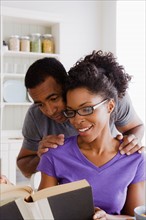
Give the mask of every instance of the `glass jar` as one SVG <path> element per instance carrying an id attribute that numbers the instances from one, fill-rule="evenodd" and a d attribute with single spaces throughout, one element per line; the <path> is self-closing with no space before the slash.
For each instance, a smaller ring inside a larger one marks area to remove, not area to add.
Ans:
<path id="1" fill-rule="evenodd" d="M 20 39 L 18 35 L 12 35 L 9 39 L 9 50 L 18 51 L 20 51 Z"/>
<path id="2" fill-rule="evenodd" d="M 34 33 L 30 35 L 30 51 L 33 52 L 41 52 L 41 35 L 38 33 Z"/>
<path id="3" fill-rule="evenodd" d="M 50 34 L 46 34 L 42 35 L 42 52 L 45 53 L 54 53 L 54 40 L 52 35 Z"/>
<path id="4" fill-rule="evenodd" d="M 22 36 L 20 39 L 20 51 L 30 52 L 30 40 L 29 36 Z"/>

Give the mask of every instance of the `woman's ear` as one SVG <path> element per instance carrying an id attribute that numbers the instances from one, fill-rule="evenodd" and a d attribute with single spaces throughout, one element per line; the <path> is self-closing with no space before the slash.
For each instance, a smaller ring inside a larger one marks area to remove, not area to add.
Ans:
<path id="1" fill-rule="evenodd" d="M 114 111 L 115 105 L 115 101 L 113 99 L 109 99 L 111 100 L 108 102 L 108 113 L 112 113 L 113 109 Z"/>

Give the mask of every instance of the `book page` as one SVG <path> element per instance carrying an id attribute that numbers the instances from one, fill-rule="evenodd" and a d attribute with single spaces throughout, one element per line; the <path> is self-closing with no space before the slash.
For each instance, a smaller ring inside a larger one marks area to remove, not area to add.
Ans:
<path id="1" fill-rule="evenodd" d="M 31 187 L 26 185 L 22 186 L 24 185 L 20 185 L 4 184 L 0 184 L 0 206 L 5 204 L 16 199 L 21 197 L 24 198 L 30 196 L 30 195 L 33 191 Z"/>

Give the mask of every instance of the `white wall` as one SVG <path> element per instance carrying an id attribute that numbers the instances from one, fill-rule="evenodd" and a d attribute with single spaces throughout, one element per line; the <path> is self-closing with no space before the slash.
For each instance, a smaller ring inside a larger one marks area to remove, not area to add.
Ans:
<path id="1" fill-rule="evenodd" d="M 116 8 L 117 0 L 104 0 L 101 5 L 102 13 L 101 31 L 101 46 L 102 50 L 107 52 L 111 52 L 115 54 L 116 54 L 116 14 L 117 6 Z"/>
<path id="2" fill-rule="evenodd" d="M 102 38 L 103 37 L 102 30 L 102 22 L 106 23 L 102 18 L 103 9 L 102 11 L 102 1 L 24 1 L 2 1 L 1 4 L 2 6 L 18 8 L 38 11 L 51 13 L 59 15 L 61 22 L 62 20 L 61 29 L 61 61 L 65 66 L 67 70 L 81 57 L 88 54 L 94 50 L 98 50 L 102 48 L 103 43 Z M 112 45 L 110 42 L 110 49 L 112 49 Z M 106 51 L 106 45 L 103 47 Z M 111 38 L 112 40 L 113 34 Z"/>
<path id="3" fill-rule="evenodd" d="M 145 124 L 145 114 L 146 110 L 145 109 L 146 105 L 145 98 L 145 87 L 146 83 L 145 79 L 145 65 L 146 61 L 145 52 L 145 40 L 146 34 L 145 30 L 146 25 L 145 14 L 146 5 L 145 1 L 140 1 L 118 1 L 117 6 L 117 55 L 120 63 L 124 65 L 126 70 L 129 74 L 133 76 L 132 79 L 132 83 L 130 83 L 130 87 L 129 92 L 131 98 L 135 109 L 138 114 Z M 142 142 L 145 143 L 145 135 Z"/>

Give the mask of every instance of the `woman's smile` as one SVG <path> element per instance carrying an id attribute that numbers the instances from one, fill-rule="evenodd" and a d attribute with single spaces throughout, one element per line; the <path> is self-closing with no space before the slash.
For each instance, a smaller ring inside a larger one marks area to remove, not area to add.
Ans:
<path id="1" fill-rule="evenodd" d="M 90 126 L 82 128 L 79 128 L 77 129 L 79 133 L 79 135 L 83 136 L 86 135 L 90 134 L 91 129 L 92 131 L 93 125 Z"/>

